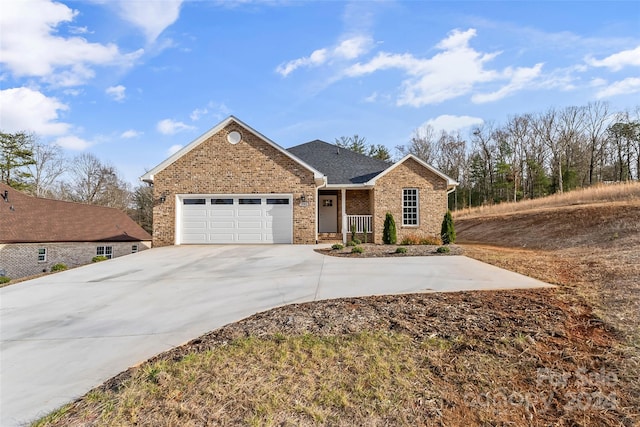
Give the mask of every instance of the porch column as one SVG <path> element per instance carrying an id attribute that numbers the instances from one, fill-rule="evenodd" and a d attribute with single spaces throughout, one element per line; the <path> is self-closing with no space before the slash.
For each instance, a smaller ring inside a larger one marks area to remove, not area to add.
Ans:
<path id="1" fill-rule="evenodd" d="M 342 225 L 342 229 L 343 243 L 345 243 L 346 245 L 347 239 L 347 225 L 346 202 L 346 189 L 342 187 L 341 192 L 341 205 Z"/>

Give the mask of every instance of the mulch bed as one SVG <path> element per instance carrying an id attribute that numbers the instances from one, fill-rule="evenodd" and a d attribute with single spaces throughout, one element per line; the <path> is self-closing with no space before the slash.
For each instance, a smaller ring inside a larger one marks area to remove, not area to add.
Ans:
<path id="1" fill-rule="evenodd" d="M 463 255 L 463 249 L 457 245 L 447 245 L 450 251 L 449 253 L 438 253 L 437 250 L 440 246 L 436 245 L 384 245 L 368 243 L 357 245 L 364 249 L 364 253 L 351 253 L 353 247 L 347 246 L 340 250 L 336 250 L 329 248 L 316 249 L 316 252 L 326 255 L 332 256 L 343 257 L 363 258 L 370 257 L 395 257 L 418 256 L 436 256 L 459 255 Z M 407 253 L 396 253 L 397 247 L 403 247 L 407 249 Z"/>

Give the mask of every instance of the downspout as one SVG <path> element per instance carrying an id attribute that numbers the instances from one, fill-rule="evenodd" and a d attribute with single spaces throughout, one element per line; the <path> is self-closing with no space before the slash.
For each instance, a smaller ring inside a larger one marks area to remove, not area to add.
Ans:
<path id="1" fill-rule="evenodd" d="M 347 225 L 346 202 L 346 189 L 342 187 L 341 192 L 341 199 L 342 229 L 343 243 L 346 244 L 347 240 Z"/>

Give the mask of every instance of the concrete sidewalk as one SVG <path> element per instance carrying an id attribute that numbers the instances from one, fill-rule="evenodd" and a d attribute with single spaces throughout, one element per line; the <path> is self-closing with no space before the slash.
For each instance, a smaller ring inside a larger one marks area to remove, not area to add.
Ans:
<path id="1" fill-rule="evenodd" d="M 284 245 L 259 246 L 175 246 L 156 249 L 35 279 L 0 289 L 0 425 L 9 426 L 27 423 L 82 395 L 111 377 L 161 352 L 184 343 L 205 333 L 258 312 L 292 303 L 334 298 L 405 293 L 549 287 L 545 283 L 461 256 L 350 259 L 324 256 L 313 251 L 314 246 Z"/>

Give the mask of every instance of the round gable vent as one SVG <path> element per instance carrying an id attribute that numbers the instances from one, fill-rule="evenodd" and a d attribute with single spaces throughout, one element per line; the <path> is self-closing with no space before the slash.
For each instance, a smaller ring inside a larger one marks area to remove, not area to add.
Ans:
<path id="1" fill-rule="evenodd" d="M 242 137 L 240 133 L 236 131 L 231 131 L 227 136 L 227 141 L 230 143 L 235 145 L 241 141 Z"/>

